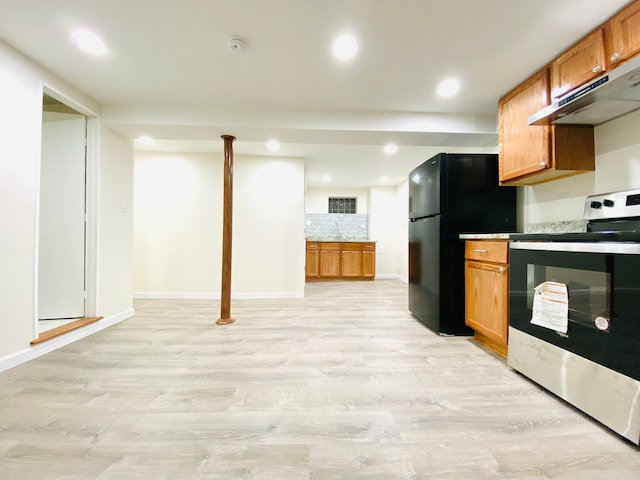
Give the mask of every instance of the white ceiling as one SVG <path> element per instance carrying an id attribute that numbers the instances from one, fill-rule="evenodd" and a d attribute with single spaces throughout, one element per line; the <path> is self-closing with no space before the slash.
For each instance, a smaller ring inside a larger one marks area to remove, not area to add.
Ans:
<path id="1" fill-rule="evenodd" d="M 235 135 L 234 153 L 304 157 L 308 186 L 322 185 L 321 175 L 331 174 L 334 186 L 362 187 L 378 184 L 380 175 L 389 175 L 391 185 L 403 181 L 410 170 L 436 152 L 497 146 L 497 102 L 500 97 L 630 1 L 626 0 L 187 0 L 112 0 L 97 2 L 82 0 L 0 0 L 0 38 L 101 103 L 103 122 L 132 140 L 145 133 L 157 139 L 154 150 L 222 152 L 221 134 Z M 92 57 L 76 49 L 70 39 L 72 30 L 83 27 L 92 29 L 102 36 L 109 50 L 103 57 Z M 356 35 L 361 46 L 358 56 L 350 62 L 337 62 L 330 53 L 332 38 L 346 30 Z M 448 76 L 458 76 L 463 87 L 458 97 L 443 100 L 434 93 L 438 82 Z M 226 43 L 233 34 L 247 38 L 248 48 L 235 54 Z M 276 155 L 267 151 L 263 143 L 272 138 L 280 141 L 283 147 Z M 393 157 L 383 154 L 382 145 L 394 141 L 400 148 Z"/>

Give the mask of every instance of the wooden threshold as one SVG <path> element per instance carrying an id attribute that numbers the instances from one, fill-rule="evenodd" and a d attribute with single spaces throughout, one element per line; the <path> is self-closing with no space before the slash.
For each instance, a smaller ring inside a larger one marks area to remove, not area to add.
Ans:
<path id="1" fill-rule="evenodd" d="M 89 324 L 93 323 L 102 319 L 104 317 L 100 316 L 98 317 L 84 317 L 79 319 L 57 327 L 51 329 L 41 333 L 38 337 L 30 342 L 31 345 L 35 345 L 56 337 Z"/>

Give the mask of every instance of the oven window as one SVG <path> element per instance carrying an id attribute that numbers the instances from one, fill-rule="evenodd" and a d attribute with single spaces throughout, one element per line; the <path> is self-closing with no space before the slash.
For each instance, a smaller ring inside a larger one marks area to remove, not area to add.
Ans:
<path id="1" fill-rule="evenodd" d="M 569 321 L 591 328 L 603 331 L 608 331 L 608 325 L 610 318 L 611 290 L 611 274 L 607 272 L 577 269 L 545 265 L 527 264 L 527 304 L 529 309 L 533 309 L 534 287 L 546 281 L 560 282 L 567 285 L 569 302 L 568 311 Z"/>

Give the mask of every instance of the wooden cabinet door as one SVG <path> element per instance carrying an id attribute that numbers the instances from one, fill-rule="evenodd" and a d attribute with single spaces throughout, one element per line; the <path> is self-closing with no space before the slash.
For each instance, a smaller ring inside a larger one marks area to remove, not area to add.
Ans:
<path id="1" fill-rule="evenodd" d="M 321 249 L 320 254 L 320 277 L 340 277 L 340 251 L 330 250 L 325 251 Z"/>
<path id="2" fill-rule="evenodd" d="M 375 277 L 375 251 L 366 250 L 362 252 L 362 276 L 364 277 L 371 278 Z"/>
<path id="3" fill-rule="evenodd" d="M 342 277 L 360 277 L 362 274 L 362 251 L 342 251 Z"/>
<path id="4" fill-rule="evenodd" d="M 507 345 L 508 319 L 508 266 L 466 260 L 465 265 L 465 323 L 478 332 L 504 345 Z"/>
<path id="5" fill-rule="evenodd" d="M 551 96 L 553 100 L 599 76 L 605 71 L 606 67 L 603 29 L 599 29 L 581 41 L 555 60 L 551 65 L 550 78 Z"/>
<path id="6" fill-rule="evenodd" d="M 617 65 L 631 58 L 640 52 L 640 1 L 636 1 L 620 12 L 611 19 L 609 23 L 610 41 L 610 47 L 608 51 L 608 59 L 612 67 Z"/>
<path id="7" fill-rule="evenodd" d="M 307 250 L 306 254 L 305 277 L 317 277 L 320 275 L 319 262 L 319 250 Z"/>
<path id="8" fill-rule="evenodd" d="M 549 104 L 549 85 L 546 67 L 500 100 L 499 105 L 499 161 L 500 183 L 513 179 L 544 170 L 551 165 L 550 151 L 550 126 L 528 126 L 528 117 L 540 110 Z"/>

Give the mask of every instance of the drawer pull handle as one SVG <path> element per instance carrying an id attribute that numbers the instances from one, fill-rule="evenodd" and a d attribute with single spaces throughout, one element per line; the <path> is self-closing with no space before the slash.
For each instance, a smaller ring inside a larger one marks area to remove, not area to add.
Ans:
<path id="1" fill-rule="evenodd" d="M 477 253 L 486 253 L 489 251 L 485 249 L 474 249 L 473 251 Z"/>

